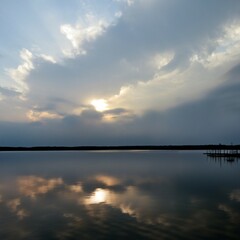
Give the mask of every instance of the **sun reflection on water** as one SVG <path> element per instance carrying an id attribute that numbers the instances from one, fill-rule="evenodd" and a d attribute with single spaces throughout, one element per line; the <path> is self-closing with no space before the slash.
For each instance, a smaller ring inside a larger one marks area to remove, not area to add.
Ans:
<path id="1" fill-rule="evenodd" d="M 106 202 L 109 195 L 109 191 L 104 189 L 98 188 L 97 188 L 90 197 L 86 199 L 86 204 L 95 204 L 104 203 Z"/>

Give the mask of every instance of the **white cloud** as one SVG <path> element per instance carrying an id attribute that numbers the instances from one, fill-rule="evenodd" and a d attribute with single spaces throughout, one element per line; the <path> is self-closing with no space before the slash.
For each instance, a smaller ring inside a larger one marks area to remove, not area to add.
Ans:
<path id="1" fill-rule="evenodd" d="M 228 24 L 228 25 L 224 27 L 223 32 L 219 38 L 215 39 L 212 43 L 213 44 L 214 42 L 214 49 L 209 51 L 207 46 L 203 47 L 203 50 L 198 53 L 194 54 L 191 58 L 192 63 L 193 62 L 198 62 L 200 63 L 207 68 L 214 68 L 225 65 L 225 66 L 229 67 L 229 65 L 233 65 L 233 63 L 239 60 L 240 52 L 240 23 L 236 23 L 232 24 Z"/>
<path id="2" fill-rule="evenodd" d="M 120 2 L 127 4 L 128 6 L 132 6 L 135 2 L 135 0 L 114 0 L 115 2 L 119 2 L 122 3 Z"/>
<path id="3" fill-rule="evenodd" d="M 159 53 L 161 54 L 156 54 L 151 62 L 152 62 L 153 66 L 159 70 L 163 68 L 163 67 L 167 65 L 173 60 L 174 56 L 174 54 L 172 53 L 162 53 L 164 54 Z"/>
<path id="4" fill-rule="evenodd" d="M 119 11 L 115 13 L 115 17 L 119 18 L 123 16 L 121 15 L 123 15 L 121 11 Z"/>
<path id="5" fill-rule="evenodd" d="M 28 86 L 26 82 L 25 83 L 25 78 L 29 75 L 30 71 L 34 69 L 33 59 L 34 57 L 32 53 L 28 50 L 27 49 L 23 49 L 20 53 L 20 57 L 22 60 L 22 64 L 21 64 L 16 68 L 11 68 L 6 70 L 8 75 L 16 82 L 16 89 L 21 92 L 25 92 L 28 91 Z"/>
<path id="6" fill-rule="evenodd" d="M 126 0 L 128 5 L 130 6 L 134 4 L 134 0 Z"/>
<path id="7" fill-rule="evenodd" d="M 58 62 L 54 59 L 55 58 L 49 55 L 44 54 L 40 54 L 40 57 L 44 60 L 55 64 L 56 63 Z"/>
<path id="8" fill-rule="evenodd" d="M 92 15 L 88 15 L 86 16 L 86 20 L 85 24 L 84 22 L 79 23 L 74 26 L 67 24 L 62 25 L 60 28 L 61 33 L 65 35 L 67 39 L 71 42 L 73 49 L 65 49 L 63 52 L 65 55 L 71 57 L 75 55 L 82 55 L 86 54 L 86 50 L 84 49 L 84 45 L 86 42 L 90 42 L 95 40 L 98 37 L 104 33 L 106 29 L 109 25 L 105 20 L 101 19 L 97 19 L 93 16 Z"/>
<path id="9" fill-rule="evenodd" d="M 25 94 L 29 91 L 29 87 L 27 82 L 26 80 L 29 75 L 31 71 L 35 69 L 35 61 L 37 61 L 37 59 L 42 59 L 47 62 L 56 63 L 56 61 L 52 56 L 45 54 L 34 54 L 30 51 L 27 49 L 22 49 L 20 52 L 20 58 L 22 62 L 22 63 L 15 68 L 10 68 L 6 69 L 6 72 L 9 77 L 13 80 L 14 80 L 14 84 L 13 85 L 15 90 L 18 91 L 23 94 L 19 97 L 23 100 L 25 100 Z"/>
<path id="10" fill-rule="evenodd" d="M 144 111 L 153 110 L 163 111 L 191 101 L 194 101 L 203 97 L 209 92 L 215 88 L 220 86 L 224 81 L 224 74 L 230 70 L 238 62 L 240 54 L 240 24 L 232 24 L 222 28 L 222 34 L 216 38 L 213 38 L 211 42 L 206 41 L 199 52 L 190 56 L 189 61 L 190 63 L 182 69 L 178 67 L 173 70 L 166 68 L 174 62 L 177 56 L 172 52 L 158 53 L 153 56 L 150 61 L 150 64 L 153 68 L 153 78 L 144 81 L 140 80 L 135 84 L 123 85 L 120 90 L 119 93 L 107 99 L 109 103 L 109 107 L 118 108 L 126 108 L 131 109 L 139 113 L 143 113 Z M 213 44 L 214 48 L 210 48 Z"/>
<path id="11" fill-rule="evenodd" d="M 154 77 L 147 82 L 139 81 L 137 84 L 124 86 L 120 89 L 119 94 L 113 96 L 108 99 L 109 107 L 131 109 L 138 113 L 142 113 L 149 110 L 163 111 L 180 105 L 187 102 L 199 99 L 221 83 L 218 73 L 214 71 L 210 72 L 198 64 L 194 64 L 184 70 L 177 70 L 170 72 L 162 72 L 156 73 Z M 204 80 L 201 76 L 205 76 Z"/>

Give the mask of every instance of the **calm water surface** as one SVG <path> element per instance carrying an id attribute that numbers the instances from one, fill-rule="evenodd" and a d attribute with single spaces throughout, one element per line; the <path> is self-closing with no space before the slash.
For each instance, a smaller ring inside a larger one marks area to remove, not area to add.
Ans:
<path id="1" fill-rule="evenodd" d="M 26 239 L 31 240 L 43 240 L 54 239 L 58 240 L 71 239 L 239 239 L 240 233 L 240 164 L 234 163 L 215 161 L 208 159 L 200 152 L 175 152 L 148 151 L 144 152 L 0 152 L 0 240 L 6 240 Z"/>

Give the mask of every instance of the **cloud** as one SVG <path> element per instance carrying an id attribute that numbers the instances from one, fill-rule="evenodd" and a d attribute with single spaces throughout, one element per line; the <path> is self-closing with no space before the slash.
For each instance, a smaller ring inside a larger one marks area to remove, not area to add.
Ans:
<path id="1" fill-rule="evenodd" d="M 197 100 L 206 95 L 206 93 L 211 91 L 212 88 L 219 84 L 219 78 L 217 84 L 215 77 L 209 74 L 202 80 L 202 75 L 207 72 L 199 65 L 195 65 L 183 71 L 175 71 L 170 73 L 162 74 L 156 74 L 154 78 L 147 82 L 139 82 L 134 85 L 129 85 L 121 88 L 120 93 L 110 98 L 109 99 L 109 105 L 118 108 L 122 107 L 127 108 L 131 107 L 135 112 L 142 112 L 150 110 L 154 110 L 163 111 L 180 105 L 189 102 Z"/>
<path id="2" fill-rule="evenodd" d="M 84 47 L 85 42 L 90 42 L 96 40 L 96 38 L 102 35 L 105 31 L 109 24 L 105 21 L 101 19 L 97 19 L 92 15 L 86 15 L 86 23 L 79 23 L 75 25 L 77 26 L 73 26 L 69 24 L 65 24 L 60 27 L 61 33 L 65 35 L 67 39 L 71 42 L 73 49 L 64 50 L 64 54 L 69 57 L 73 57 L 76 55 L 80 54 L 84 55 L 87 53 Z"/>
<path id="3" fill-rule="evenodd" d="M 38 111 L 30 110 L 31 111 L 27 112 L 27 116 L 29 120 L 34 121 L 40 121 L 46 119 L 56 119 L 61 118 L 63 117 L 55 113 L 51 113 L 46 111 L 40 111 L 42 112 Z"/>
<path id="4" fill-rule="evenodd" d="M 135 1 L 136 0 L 114 0 L 116 2 L 118 2 L 122 3 L 120 2 L 127 4 L 129 6 L 133 5 Z"/>
<path id="5" fill-rule="evenodd" d="M 236 131 L 240 118 L 239 111 L 240 107 L 237 99 L 240 89 L 239 83 L 235 76 L 238 76 L 236 67 L 228 73 L 228 83 L 226 83 L 217 89 L 209 92 L 204 99 L 198 99 L 191 103 L 185 104 L 168 110 L 161 113 L 156 111 L 144 113 L 142 116 L 131 115 L 131 122 L 126 122 L 116 121 L 113 127 L 100 119 L 104 119 L 105 113 L 90 112 L 86 111 L 83 115 L 76 119 L 80 129 L 89 124 L 93 127 L 93 131 L 88 131 L 89 139 L 94 136 L 104 142 L 104 140 L 101 134 L 106 138 L 108 138 L 107 143 L 114 142 L 114 136 L 119 136 L 117 143 L 123 144 L 125 142 L 133 143 L 139 141 L 139 143 L 158 142 L 163 143 L 167 141 L 170 143 L 176 141 L 176 143 L 186 142 L 203 142 L 207 139 L 214 142 L 225 141 L 229 142 L 238 140 Z M 126 110 L 121 112 L 121 116 L 129 113 Z M 106 129 L 112 130 L 106 134 Z M 208 118 L 202 118 L 206 114 Z M 195 138 L 197 134 L 198 139 Z M 105 114 L 108 115 L 109 111 Z"/>
<path id="6" fill-rule="evenodd" d="M 33 60 L 33 55 L 29 50 L 25 49 L 22 49 L 20 53 L 20 57 L 22 60 L 22 64 L 21 64 L 15 69 L 11 68 L 6 70 L 8 74 L 16 83 L 16 87 L 19 91 L 24 92 L 28 90 L 28 86 L 26 82 L 25 81 L 26 77 L 29 75 L 30 71 L 34 69 Z"/>
<path id="7" fill-rule="evenodd" d="M 205 50 L 204 47 L 201 53 L 200 51 L 199 54 L 193 55 L 191 61 L 195 61 L 200 63 L 206 67 L 211 69 L 212 68 L 220 66 L 223 67 L 227 65 L 228 66 L 237 61 L 238 61 L 238 57 L 240 53 L 240 25 L 239 21 L 228 25 L 223 28 L 223 33 L 219 38 L 215 39 L 214 44 L 215 42 L 215 46 L 213 50 L 209 52 L 209 51 L 205 46 Z"/>
<path id="8" fill-rule="evenodd" d="M 22 123 L 8 124 L 4 122 L 0 123 L 0 129 L 7 125 L 8 133 L 4 129 L 5 138 L 3 142 L 9 142 L 9 138 L 16 137 L 15 142 L 20 142 L 13 129 L 18 133 L 24 130 L 27 137 L 21 141 L 29 145 L 31 137 L 35 144 L 51 143 L 72 144 L 98 144 L 147 143 L 188 142 L 202 142 L 205 136 L 208 141 L 217 141 L 237 138 L 232 128 L 237 128 L 238 114 L 238 103 L 234 99 L 238 93 L 239 87 L 237 81 L 240 72 L 232 67 L 239 65 L 239 19 L 240 5 L 238 1 L 231 0 L 231 4 L 223 0 L 199 1 L 190 2 L 186 0 L 160 1 L 153 0 L 147 1 L 124 1 L 120 9 L 114 9 L 111 20 L 89 13 L 83 13 L 85 17 L 69 21 L 61 21 L 58 32 L 69 41 L 70 47 L 64 47 L 72 57 L 64 56 L 56 59 L 49 54 L 36 53 L 31 50 L 23 49 L 20 54 L 22 62 L 15 68 L 8 68 L 7 73 L 15 82 L 14 91 L 25 93 L 22 102 L 10 98 L 10 92 L 0 89 L 2 97 L 1 106 L 6 114 L 1 117 L 2 121 L 12 119 L 16 121 L 35 121 L 35 123 Z M 92 104 L 94 100 L 102 100 L 101 111 L 94 111 Z M 8 105 L 15 106 L 18 115 L 9 110 Z M 209 118 L 200 122 L 199 119 L 207 113 Z M 234 78 L 237 86 L 230 87 Z M 113 15 L 119 11 L 118 17 Z M 195 122 L 199 122 L 197 128 Z"/>
<path id="9" fill-rule="evenodd" d="M 53 63 L 57 63 L 58 62 L 54 59 L 55 58 L 49 55 L 44 54 L 40 54 L 40 58 L 41 58 L 46 61 Z"/>
<path id="10" fill-rule="evenodd" d="M 5 88 L 0 86 L 0 94 L 4 97 L 15 97 L 20 95 L 20 92 L 19 92 L 14 89 Z"/>
<path id="11" fill-rule="evenodd" d="M 44 54 L 39 54 L 41 55 L 35 54 L 35 55 L 30 51 L 27 49 L 22 49 L 20 52 L 20 58 L 23 62 L 15 68 L 9 68 L 5 69 L 5 70 L 7 74 L 14 82 L 13 86 L 16 90 L 15 91 L 20 93 L 24 95 L 29 91 L 29 87 L 27 82 L 27 78 L 29 75 L 31 71 L 33 71 L 38 64 L 37 61 L 41 63 L 41 59 L 45 62 L 56 63 L 56 61 L 52 56 Z"/>
<path id="12" fill-rule="evenodd" d="M 98 112 L 93 109 L 89 110 L 85 110 L 79 115 L 68 115 L 60 119 L 45 119 L 44 121 L 36 123 L 6 123 L 0 122 L 0 126 L 1 134 L 0 145 L 112 145 L 145 144 L 187 144 L 190 142 L 193 144 L 220 143 L 225 143 L 238 142 L 239 138 L 237 129 L 238 129 L 240 118 L 239 111 L 240 107 L 238 99 L 240 92 L 240 84 L 238 78 L 239 70 L 239 66 L 230 70 L 226 76 L 228 80 L 219 87 L 207 93 L 204 99 L 197 99 L 193 102 L 184 103 L 163 111 L 147 111 L 140 115 L 136 115 L 125 109 L 119 109 L 109 110 L 105 112 Z M 113 117 L 113 121 L 109 121 L 109 117 Z M 20 137 L 24 132 L 24 138 Z"/>
<path id="13" fill-rule="evenodd" d="M 122 17 L 117 23 L 106 28 L 102 20 L 96 20 L 93 16 L 88 17 L 87 23 L 74 26 L 70 25 L 63 25 L 62 30 L 71 40 L 73 47 L 76 51 L 82 51 L 83 43 L 89 56 L 78 56 L 71 60 L 65 60 L 62 65 L 41 64 L 37 72 L 32 72 L 28 79 L 31 92 L 29 97 L 40 106 L 44 106 L 49 96 L 62 96 L 78 104 L 88 104 L 95 98 L 109 98 L 115 94 L 120 93 L 119 89 L 125 89 L 129 86 L 137 89 L 133 92 L 128 93 L 135 95 L 132 99 L 143 99 L 139 106 L 145 106 L 145 108 L 158 109 L 157 103 L 169 102 L 170 107 L 179 97 L 171 101 L 171 96 L 176 94 L 185 95 L 192 88 L 199 89 L 197 93 L 193 91 L 192 95 L 197 96 L 203 96 L 208 89 L 207 83 L 209 78 L 217 82 L 219 75 L 216 70 L 209 72 L 204 67 L 191 64 L 191 59 L 197 54 L 201 54 L 203 45 L 210 57 L 214 49 L 213 42 L 217 45 L 217 41 L 229 35 L 226 31 L 226 20 L 233 19 L 238 15 L 236 10 L 240 7 L 235 1 L 233 5 L 220 3 L 215 6 L 212 2 L 207 4 L 199 1 L 191 3 L 184 1 L 180 4 L 176 1 L 172 4 L 157 1 L 153 1 L 150 8 L 143 11 L 143 7 L 141 1 L 125 11 Z M 127 103 L 131 108 L 135 108 L 137 104 L 131 105 L 130 97 L 126 97 L 126 103 L 120 107 L 118 102 L 114 108 L 121 107 L 125 108 Z M 219 11 L 213 16 L 211 10 L 214 5 Z M 198 79 L 204 74 L 206 83 Z M 201 17 L 201 11 L 205 11 L 206 19 Z M 95 40 L 90 49 L 87 43 Z M 164 98 L 158 91 L 166 91 Z M 40 91 L 41 93 L 45 92 L 44 96 L 38 98 Z M 183 83 L 185 83 L 184 92 L 181 91 Z M 156 89 L 156 93 L 149 94 Z M 179 94 L 177 89 L 180 85 Z M 164 84 L 162 78 L 166 79 Z M 192 96 L 188 97 L 190 102 Z M 231 16 L 228 14 L 232 11 Z"/>

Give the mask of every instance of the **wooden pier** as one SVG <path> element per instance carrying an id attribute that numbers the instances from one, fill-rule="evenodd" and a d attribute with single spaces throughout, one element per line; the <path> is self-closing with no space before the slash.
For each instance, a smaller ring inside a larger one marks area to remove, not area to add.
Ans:
<path id="1" fill-rule="evenodd" d="M 233 149 L 232 147 L 224 148 L 219 147 L 219 148 L 212 149 L 208 149 L 207 152 L 203 153 L 205 154 L 209 157 L 213 159 L 223 159 L 224 161 L 231 162 L 238 161 L 240 158 L 240 150 L 238 149 Z"/>

